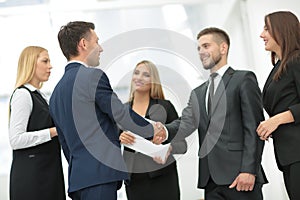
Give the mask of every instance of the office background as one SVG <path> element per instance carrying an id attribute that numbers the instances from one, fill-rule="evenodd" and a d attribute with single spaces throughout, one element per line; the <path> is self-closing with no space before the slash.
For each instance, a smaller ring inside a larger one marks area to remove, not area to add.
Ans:
<path id="1" fill-rule="evenodd" d="M 300 2 L 296 0 L 267 0 L 261 1 L 251 0 L 106 0 L 0 0 L 0 36 L 1 40 L 0 57 L 0 194 L 0 200 L 8 200 L 9 173 L 12 153 L 9 145 L 7 125 L 9 96 L 13 90 L 19 54 L 23 48 L 29 45 L 36 45 L 48 48 L 53 69 L 49 80 L 41 90 L 49 96 L 55 85 L 62 75 L 66 61 L 61 52 L 57 40 L 57 34 L 60 27 L 70 21 L 81 20 L 95 22 L 97 34 L 104 49 L 100 66 L 106 71 L 115 90 L 124 103 L 128 98 L 129 79 L 133 68 L 138 61 L 145 59 L 153 61 L 158 66 L 162 82 L 167 98 L 172 100 L 179 114 L 186 103 L 190 90 L 204 82 L 206 77 L 198 57 L 196 47 L 196 36 L 201 29 L 212 26 L 219 27 L 227 31 L 231 39 L 231 45 L 229 53 L 229 64 L 236 69 L 246 69 L 255 71 L 261 89 L 272 67 L 270 60 L 270 54 L 264 50 L 264 43 L 259 36 L 263 29 L 265 13 L 281 10 L 289 10 L 293 12 L 300 18 Z M 203 198 L 203 191 L 196 188 L 198 172 L 198 160 L 197 156 L 198 142 L 197 134 L 193 133 L 188 139 L 189 148 L 187 154 L 177 156 L 182 200 L 197 200 Z M 263 191 L 266 200 L 278 199 L 283 200 L 288 199 L 284 188 L 282 176 L 277 168 L 274 157 L 272 140 L 266 143 L 263 155 L 263 165 L 270 183 L 264 186 Z M 127 200 L 123 187 L 119 192 L 119 200 Z M 63 160 L 65 175 L 67 177 L 67 162 Z M 167 44 L 161 46 L 162 42 Z"/>

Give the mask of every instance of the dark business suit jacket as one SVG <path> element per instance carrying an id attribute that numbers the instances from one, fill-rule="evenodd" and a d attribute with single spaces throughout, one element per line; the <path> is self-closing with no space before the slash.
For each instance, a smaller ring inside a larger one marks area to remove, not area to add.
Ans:
<path id="1" fill-rule="evenodd" d="M 149 137 L 153 136 L 153 127 L 141 117 L 121 102 L 111 88 L 108 78 L 102 70 L 97 68 L 88 68 L 77 62 L 72 62 L 66 66 L 64 75 L 56 86 L 52 94 L 50 101 L 50 113 L 53 119 L 57 129 L 60 142 L 69 165 L 69 186 L 68 193 L 73 192 L 90 186 L 122 180 L 128 178 L 126 166 L 121 153 L 119 139 L 118 123 L 127 129 L 144 137 Z"/>
<path id="2" fill-rule="evenodd" d="M 207 115 L 205 99 L 208 85 L 207 81 L 192 91 L 187 107 L 182 112 L 181 120 L 177 120 L 167 126 L 169 133 L 177 133 L 175 140 L 179 140 L 183 137 L 190 135 L 196 129 L 198 129 L 200 149 L 199 152 L 199 171 L 198 188 L 205 188 L 210 176 L 217 185 L 228 185 L 232 183 L 239 173 L 244 172 L 250 173 L 256 175 L 256 182 L 263 183 L 267 182 L 261 164 L 261 159 L 264 143 L 257 137 L 256 129 L 260 121 L 264 119 L 263 115 L 260 90 L 258 86 L 255 74 L 249 71 L 236 71 L 229 67 L 223 76 L 216 90 L 212 103 L 212 112 L 211 117 Z"/>
<path id="3" fill-rule="evenodd" d="M 281 166 L 289 165 L 289 164 L 300 161 L 300 59 L 299 59 L 292 61 L 287 64 L 287 70 L 283 73 L 278 81 L 274 81 L 273 78 L 274 75 L 278 69 L 280 62 L 277 63 L 271 72 L 265 84 L 263 91 L 263 101 L 264 107 L 266 111 L 269 115 L 271 117 L 279 113 L 289 110 L 291 111 L 295 121 L 296 122 L 280 125 L 272 134 L 274 145 L 276 160 L 279 168 L 281 169 Z"/>

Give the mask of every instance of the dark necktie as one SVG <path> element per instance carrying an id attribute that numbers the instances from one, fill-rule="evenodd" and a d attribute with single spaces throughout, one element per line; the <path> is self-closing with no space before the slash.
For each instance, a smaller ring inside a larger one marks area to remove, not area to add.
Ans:
<path id="1" fill-rule="evenodd" d="M 211 104 L 212 100 L 214 96 L 214 81 L 215 77 L 219 74 L 215 73 L 211 73 L 213 74 L 210 74 L 210 80 L 211 78 L 210 83 L 209 90 L 208 99 L 208 103 L 207 107 L 208 111 L 208 116 L 212 115 L 211 114 L 212 107 Z"/>

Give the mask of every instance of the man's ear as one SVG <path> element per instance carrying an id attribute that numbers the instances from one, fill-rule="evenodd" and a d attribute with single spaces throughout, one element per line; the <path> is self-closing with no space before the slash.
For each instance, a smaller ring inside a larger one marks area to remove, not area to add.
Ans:
<path id="1" fill-rule="evenodd" d="M 221 53 L 227 55 L 228 51 L 228 45 L 224 42 L 222 42 L 220 46 L 220 49 Z"/>
<path id="2" fill-rule="evenodd" d="M 81 49 L 85 49 L 86 47 L 86 40 L 84 38 L 80 38 L 82 39 L 78 42 L 77 48 Z"/>

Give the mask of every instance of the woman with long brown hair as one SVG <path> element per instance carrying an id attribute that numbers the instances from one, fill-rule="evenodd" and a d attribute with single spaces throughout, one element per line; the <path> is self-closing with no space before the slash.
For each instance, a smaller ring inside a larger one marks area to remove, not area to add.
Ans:
<path id="1" fill-rule="evenodd" d="M 288 11 L 277 11 L 269 14 L 265 16 L 265 24 L 264 29 L 260 36 L 265 41 L 265 50 L 271 51 L 271 61 L 274 67 L 270 73 L 263 90 L 263 101 L 264 107 L 270 118 L 260 123 L 257 129 L 258 134 L 263 141 L 272 136 L 274 143 L 274 151 L 278 167 L 283 173 L 285 185 L 290 199 L 295 200 L 300 200 L 300 192 L 299 188 L 300 182 L 300 27 L 298 18 L 292 13 Z"/>

